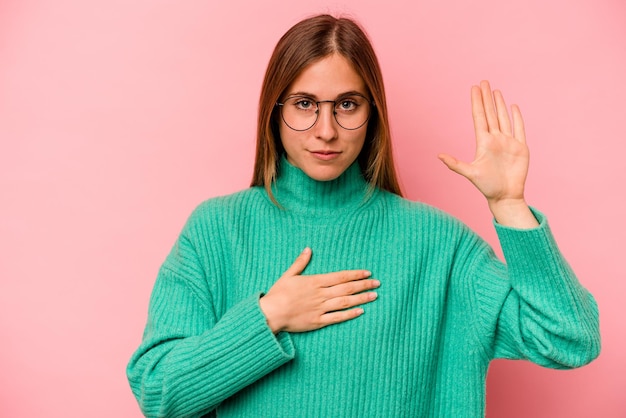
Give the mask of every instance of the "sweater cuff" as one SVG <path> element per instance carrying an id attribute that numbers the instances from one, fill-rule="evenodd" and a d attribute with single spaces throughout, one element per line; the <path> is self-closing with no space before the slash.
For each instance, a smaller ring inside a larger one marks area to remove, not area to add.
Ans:
<path id="1" fill-rule="evenodd" d="M 295 356 L 295 349 L 290 334 L 286 332 L 281 332 L 275 335 L 269 326 L 265 315 L 261 309 L 259 301 L 263 293 L 258 292 L 252 298 L 254 302 L 252 307 L 254 311 L 252 315 L 253 319 L 252 320 L 255 325 L 258 321 L 262 323 L 258 328 L 262 330 L 263 338 L 267 338 L 273 342 L 274 347 L 274 351 L 278 350 L 282 355 L 286 361 L 293 359 Z"/>
<path id="2" fill-rule="evenodd" d="M 578 282 L 569 265 L 560 252 L 545 216 L 541 212 L 531 208 L 539 224 L 537 228 L 519 229 L 497 225 L 496 229 L 507 266 L 509 276 L 512 284 L 520 294 L 525 295 L 526 293 L 560 294 L 563 300 L 570 300 L 566 296 L 580 291 Z"/>
<path id="3" fill-rule="evenodd" d="M 492 221 L 499 235 L 501 231 L 507 231 L 505 230 L 522 232 L 525 231 L 530 231 L 543 228 L 547 228 L 547 218 L 543 213 L 532 207 L 529 207 L 532 213 L 539 224 L 539 226 L 532 228 L 517 228 L 503 225 L 498 223 L 494 217 L 493 221 Z"/>
<path id="4" fill-rule="evenodd" d="M 289 335 L 274 336 L 267 323 L 258 303 L 260 292 L 243 300 L 231 307 L 210 332 L 206 334 L 204 343 L 183 351 L 173 351 L 170 355 L 170 369 L 165 371 L 170 380 L 165 404 L 181 403 L 173 415 L 180 416 L 202 404 L 207 408 L 211 408 L 223 400 L 263 377 L 294 358 L 295 350 Z M 177 365 L 195 362 L 194 370 L 181 373 Z"/>
<path id="5" fill-rule="evenodd" d="M 506 260 L 533 260 L 545 254 L 558 248 L 555 240 L 552 234 L 547 220 L 544 214 L 534 208 L 530 208 L 539 225 L 533 228 L 523 229 L 500 225 L 494 220 L 493 222 Z"/>
<path id="6" fill-rule="evenodd" d="M 250 343 L 249 350 L 246 350 L 250 356 L 249 362 L 240 363 L 250 365 L 255 363 L 262 368 L 269 368 L 266 372 L 294 358 L 295 354 L 295 348 L 289 334 L 285 333 L 274 335 L 268 324 L 265 316 L 260 307 L 259 300 L 262 293 L 259 292 L 238 303 L 227 314 L 228 316 L 233 315 L 239 318 L 245 318 L 244 322 L 236 320 L 231 323 L 238 328 L 233 330 L 238 336 L 238 340 L 243 341 L 247 341 Z M 238 324 L 245 325 L 242 327 L 236 326 Z M 264 373 L 259 370 L 260 374 Z"/>

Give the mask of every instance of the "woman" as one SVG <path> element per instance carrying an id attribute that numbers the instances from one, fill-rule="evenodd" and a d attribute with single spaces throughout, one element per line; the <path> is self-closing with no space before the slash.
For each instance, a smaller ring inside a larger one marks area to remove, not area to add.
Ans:
<path id="1" fill-rule="evenodd" d="M 598 309 L 592 297 L 579 283 L 560 254 L 543 215 L 525 205 L 523 191 L 529 161 L 520 110 L 512 106 L 512 124 L 502 96 L 485 82 L 472 88 L 472 104 L 477 142 L 476 158 L 470 165 L 443 154 L 439 158 L 451 169 L 472 181 L 487 200 L 507 263 L 502 265 L 485 242 L 455 219 L 427 205 L 402 199 L 393 164 L 383 83 L 377 59 L 365 34 L 353 21 L 322 15 L 299 22 L 280 39 L 269 63 L 260 98 L 257 151 L 252 187 L 233 195 L 207 200 L 194 211 L 161 269 L 153 290 L 144 340 L 128 364 L 128 379 L 144 413 L 150 416 L 289 417 L 475 417 L 484 415 L 485 379 L 491 358 L 527 359 L 551 368 L 571 368 L 586 364 L 599 354 Z"/>

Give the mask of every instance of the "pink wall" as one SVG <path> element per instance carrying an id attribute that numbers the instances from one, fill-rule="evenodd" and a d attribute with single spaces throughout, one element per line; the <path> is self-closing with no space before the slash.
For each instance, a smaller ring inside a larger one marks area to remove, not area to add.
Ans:
<path id="1" fill-rule="evenodd" d="M 548 214 L 559 242 L 583 282 L 595 294 L 600 305 L 604 348 L 600 358 L 587 368 L 567 372 L 546 370 L 525 362 L 494 362 L 488 381 L 488 415 L 495 417 L 626 417 L 626 330 L 623 322 L 626 288 L 624 259 L 625 201 L 626 4 L 621 0 L 531 0 L 508 2 L 497 0 L 430 0 L 398 2 L 351 0 L 310 2 L 250 1 L 155 1 L 3 0 L 0 5 L 0 417 L 136 417 L 141 416 L 126 382 L 123 368 L 141 338 L 150 289 L 159 266 L 192 208 L 203 199 L 247 187 L 253 161 L 256 102 L 265 65 L 277 38 L 296 21 L 316 11 L 349 12 L 366 26 L 378 52 L 385 73 L 400 174 L 408 197 L 436 205 L 458 216 L 495 244 L 487 207 L 473 187 L 446 169 L 435 157 L 441 150 L 471 159 L 473 142 L 469 103 L 469 85 L 487 77 L 524 111 L 533 160 L 526 194 L 530 202 Z"/>

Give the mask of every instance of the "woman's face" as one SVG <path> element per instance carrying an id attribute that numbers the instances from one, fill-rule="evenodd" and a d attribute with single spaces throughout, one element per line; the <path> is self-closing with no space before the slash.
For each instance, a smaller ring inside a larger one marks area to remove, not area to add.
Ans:
<path id="1" fill-rule="evenodd" d="M 289 162 L 302 170 L 310 177 L 319 181 L 328 181 L 339 177 L 357 158 L 364 144 L 367 128 L 367 123 L 355 130 L 348 130 L 341 127 L 333 115 L 333 103 L 320 103 L 319 108 L 319 115 L 315 124 L 309 130 L 297 131 L 287 126 L 283 118 L 279 118 L 279 128 L 281 140 Z M 350 102 L 342 102 L 345 97 L 358 93 L 368 97 L 364 82 L 344 57 L 338 54 L 332 54 L 306 67 L 285 92 L 283 102 L 289 97 L 301 96 L 311 100 L 297 103 L 298 111 L 310 107 L 316 101 L 337 101 L 337 106 L 344 106 L 347 110 L 351 106 Z"/>

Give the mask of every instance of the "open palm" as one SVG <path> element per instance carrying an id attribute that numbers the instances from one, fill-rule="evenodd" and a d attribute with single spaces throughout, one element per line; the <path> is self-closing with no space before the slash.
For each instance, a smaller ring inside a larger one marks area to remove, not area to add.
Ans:
<path id="1" fill-rule="evenodd" d="M 497 90 L 492 92 L 490 85 L 487 81 L 482 81 L 479 86 L 473 86 L 471 92 L 472 111 L 476 140 L 476 150 L 474 160 L 470 163 L 463 162 L 447 154 L 440 154 L 439 158 L 453 171 L 469 179 L 487 199 L 491 203 L 510 200 L 524 200 L 524 186 L 528 171 L 529 159 L 529 152 L 526 143 L 523 120 L 519 108 L 514 104 L 511 109 L 512 121 L 501 92 Z"/>

